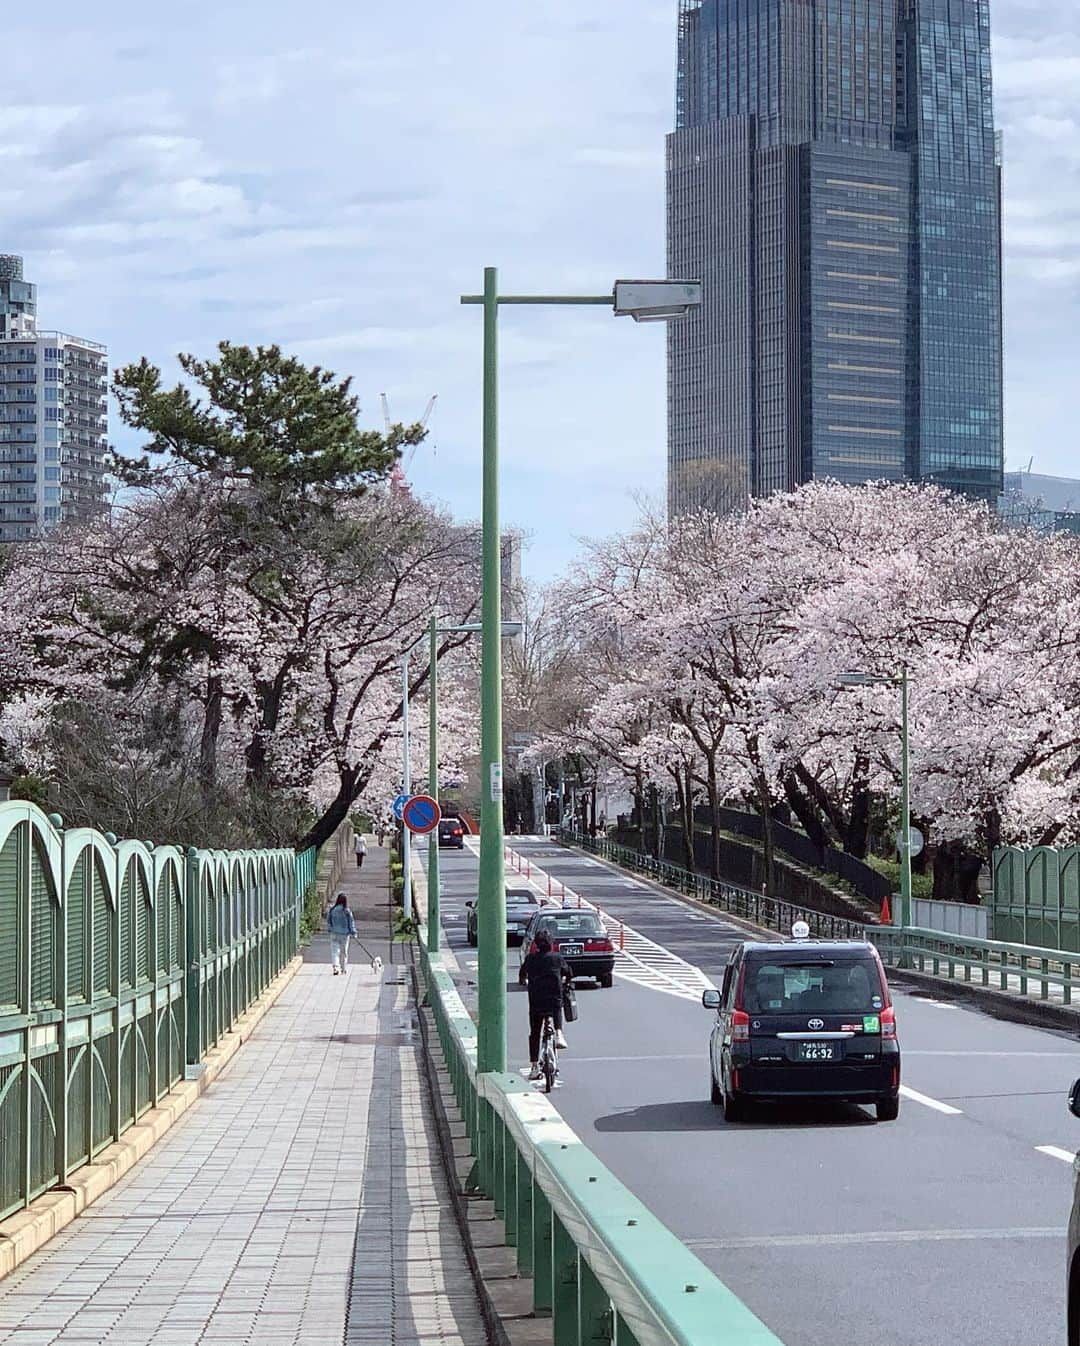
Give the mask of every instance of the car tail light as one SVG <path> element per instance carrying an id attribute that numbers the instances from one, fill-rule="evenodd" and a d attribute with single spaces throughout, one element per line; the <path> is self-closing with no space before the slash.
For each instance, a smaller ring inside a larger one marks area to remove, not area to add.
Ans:
<path id="1" fill-rule="evenodd" d="M 586 940 L 584 948 L 588 952 L 613 952 L 614 947 L 610 939 L 606 938 Z"/>
<path id="2" fill-rule="evenodd" d="M 748 1041 L 750 1036 L 750 1021 L 749 1016 L 745 1011 L 735 1010 L 732 1015 L 731 1024 L 732 1041 Z"/>
<path id="3" fill-rule="evenodd" d="M 883 1038 L 895 1039 L 897 1035 L 896 1025 L 895 1010 L 891 1005 L 882 1010 L 880 1015 L 881 1031 Z"/>

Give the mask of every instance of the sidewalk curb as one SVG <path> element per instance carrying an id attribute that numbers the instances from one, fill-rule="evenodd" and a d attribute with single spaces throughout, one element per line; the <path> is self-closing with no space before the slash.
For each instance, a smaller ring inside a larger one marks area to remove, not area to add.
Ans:
<path id="1" fill-rule="evenodd" d="M 177 1122 L 218 1077 L 303 965 L 303 959 L 297 954 L 205 1058 L 204 1067 L 197 1079 L 182 1081 L 91 1161 L 70 1174 L 65 1183 L 42 1194 L 26 1207 L 0 1222 L 0 1281 L 43 1246 L 130 1171 Z"/>

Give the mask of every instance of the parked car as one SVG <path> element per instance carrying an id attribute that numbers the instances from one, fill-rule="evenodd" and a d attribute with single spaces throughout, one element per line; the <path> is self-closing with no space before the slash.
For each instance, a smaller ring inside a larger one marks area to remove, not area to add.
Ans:
<path id="1" fill-rule="evenodd" d="M 506 928 L 508 945 L 520 945 L 524 938 L 527 927 L 541 905 L 541 899 L 530 890 L 524 889 L 507 889 L 506 894 Z M 475 948 L 478 941 L 478 924 L 476 900 L 466 901 L 467 943 Z"/>
<path id="2" fill-rule="evenodd" d="M 862 941 L 812 941 L 803 936 L 804 924 L 791 942 L 742 942 L 732 953 L 721 988 L 703 992 L 703 1005 L 718 1012 L 710 1040 L 711 1102 L 723 1107 L 725 1120 L 741 1120 L 749 1103 L 819 1098 L 875 1105 L 878 1121 L 895 1120 L 899 1111 L 900 1056 L 895 1015 L 883 966 L 874 946 Z"/>
<path id="3" fill-rule="evenodd" d="M 449 847 L 460 849 L 464 849 L 464 840 L 465 830 L 464 825 L 458 817 L 448 817 L 440 819 L 439 826 L 438 844 L 440 848 Z"/>
<path id="4" fill-rule="evenodd" d="M 542 928 L 551 936 L 553 950 L 561 954 L 568 963 L 575 978 L 593 978 L 604 988 L 612 987 L 615 956 L 614 946 L 598 916 L 590 910 L 566 909 L 542 909 L 533 917 L 521 946 L 521 961 L 532 949 L 537 935 Z"/>

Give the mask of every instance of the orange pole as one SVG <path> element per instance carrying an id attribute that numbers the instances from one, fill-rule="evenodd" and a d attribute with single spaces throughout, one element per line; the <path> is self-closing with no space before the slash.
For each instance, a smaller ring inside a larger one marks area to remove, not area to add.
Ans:
<path id="1" fill-rule="evenodd" d="M 620 951 L 624 950 L 625 946 L 624 937 L 624 927 L 621 923 L 620 928 L 619 945 Z"/>

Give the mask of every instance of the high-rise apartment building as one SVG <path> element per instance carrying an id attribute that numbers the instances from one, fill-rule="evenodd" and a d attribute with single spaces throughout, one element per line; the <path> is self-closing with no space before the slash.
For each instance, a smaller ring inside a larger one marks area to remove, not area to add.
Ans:
<path id="1" fill-rule="evenodd" d="M 704 280 L 704 306 L 669 332 L 669 509 L 738 508 L 749 498 L 825 477 L 846 481 L 926 479 L 992 502 L 1000 495 L 1003 472 L 1002 411 L 1000 161 L 992 111 L 989 0 L 680 0 L 676 130 L 668 139 L 668 272 Z"/>
<path id="2" fill-rule="evenodd" d="M 38 331 L 36 315 L 36 287 L 24 280 L 21 257 L 0 254 L 0 543 L 21 541 L 63 521 L 84 519 L 103 508 L 105 458 L 107 450 L 107 352 L 104 346 L 56 331 Z"/>

